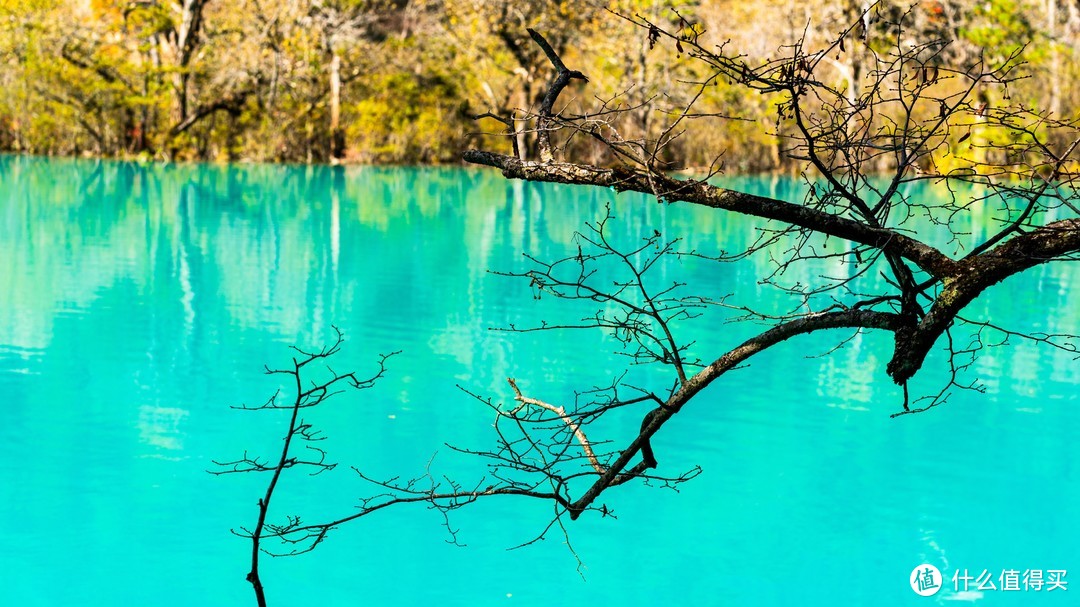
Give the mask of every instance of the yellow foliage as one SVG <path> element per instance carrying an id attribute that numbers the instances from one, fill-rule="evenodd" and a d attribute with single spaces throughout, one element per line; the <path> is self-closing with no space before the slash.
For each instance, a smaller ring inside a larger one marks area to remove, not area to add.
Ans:
<path id="1" fill-rule="evenodd" d="M 520 109 L 535 109 L 551 75 L 551 66 L 524 31 L 529 26 L 546 34 L 569 65 L 590 77 L 588 86 L 575 84 L 561 100 L 570 114 L 596 108 L 598 99 L 633 109 L 617 126 L 622 137 L 655 139 L 695 92 L 693 84 L 709 77 L 709 67 L 691 58 L 670 39 L 649 40 L 648 31 L 603 9 L 655 23 L 688 39 L 704 34 L 707 48 L 731 39 L 730 50 L 745 53 L 749 62 L 762 62 L 804 34 L 807 48 L 818 46 L 852 21 L 851 3 L 835 1 L 795 7 L 779 0 L 711 3 L 692 0 L 437 0 L 314 3 L 310 0 L 240 0 L 208 3 L 191 62 L 181 63 L 175 46 L 184 17 L 180 3 L 132 3 L 115 0 L 0 0 L 0 148 L 9 150 L 185 159 L 247 159 L 312 162 L 328 160 L 336 133 L 331 131 L 330 52 L 339 55 L 342 81 L 340 104 L 347 160 L 369 163 L 457 162 L 464 147 L 481 141 L 478 131 L 502 131 L 502 125 L 475 124 L 468 115 L 492 110 L 506 116 Z M 780 169 L 785 122 L 778 121 L 777 99 L 726 81 L 706 89 L 665 154 L 673 166 L 703 168 L 721 159 L 730 169 L 749 172 Z M 957 27 L 956 35 L 1003 46 L 996 33 L 1032 33 L 1041 28 L 1028 0 L 992 0 Z M 994 131 L 971 126 L 972 137 L 960 143 L 964 130 L 956 128 L 933 152 L 931 171 L 962 170 L 994 149 L 1014 145 Z M 1064 51 L 1070 30 L 1057 32 L 1056 47 L 1037 37 L 1025 55 L 1046 80 L 1051 68 L 1063 83 L 1080 76 L 1080 61 Z M 814 76 L 845 89 L 850 55 L 831 55 Z M 613 162 L 596 142 L 580 136 L 569 142 L 570 153 L 599 162 Z M 1024 81 L 1009 92 L 1036 107 L 1047 94 L 1036 81 Z M 1080 106 L 1080 88 L 1063 86 L 1058 106 L 1067 112 Z M 491 138 L 481 140 L 508 151 L 510 144 Z"/>

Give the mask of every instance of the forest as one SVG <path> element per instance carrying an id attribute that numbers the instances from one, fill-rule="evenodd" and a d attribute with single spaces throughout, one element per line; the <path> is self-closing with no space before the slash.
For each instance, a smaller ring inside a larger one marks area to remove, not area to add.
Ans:
<path id="1" fill-rule="evenodd" d="M 1029 75 L 1004 91 L 988 88 L 978 93 L 985 104 L 1000 95 L 1058 118 L 1072 118 L 1080 91 L 1070 86 L 1080 66 L 1076 49 L 1080 26 L 1080 3 L 1055 0 L 887 0 L 872 5 L 855 0 L 815 2 L 716 0 L 177 0 L 0 0 L 0 151 L 41 155 L 99 156 L 169 161 L 343 162 L 369 164 L 433 164 L 458 162 L 466 147 L 490 147 L 506 127 L 480 115 L 524 115 L 539 103 L 551 74 L 544 55 L 529 40 L 526 27 L 543 32 L 558 53 L 591 79 L 571 103 L 632 109 L 632 136 L 651 136 L 667 122 L 664 115 L 681 102 L 675 81 L 692 81 L 702 65 L 687 60 L 677 41 L 657 40 L 641 22 L 682 29 L 753 61 L 765 61 L 797 43 L 809 48 L 825 45 L 854 24 L 865 21 L 842 53 L 827 56 L 828 76 L 857 96 L 874 54 L 932 39 L 951 41 L 934 59 L 955 67 L 1013 60 Z M 718 80 L 694 104 L 698 112 L 729 117 L 722 129 L 690 129 L 666 150 L 672 166 L 695 168 L 715 165 L 714 151 L 723 150 L 725 167 L 743 172 L 795 169 L 784 153 L 777 101 L 734 82 Z M 605 164 L 594 142 L 568 142 L 579 157 Z M 874 27 L 899 12 L 911 12 L 905 32 Z M 528 132 L 518 133 L 524 151 L 531 149 Z"/>

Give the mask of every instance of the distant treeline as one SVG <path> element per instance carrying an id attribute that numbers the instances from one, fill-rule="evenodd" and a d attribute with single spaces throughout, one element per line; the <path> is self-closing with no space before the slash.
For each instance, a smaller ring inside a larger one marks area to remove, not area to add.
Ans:
<path id="1" fill-rule="evenodd" d="M 619 125 L 621 137 L 654 136 L 693 90 L 679 82 L 700 77 L 708 67 L 688 60 L 670 42 L 653 45 L 647 30 L 619 16 L 638 16 L 665 27 L 689 27 L 751 60 L 774 58 L 801 37 L 807 47 L 819 46 L 862 18 L 867 5 L 861 0 L 792 3 L 785 0 L 680 1 L 665 0 L 0 0 L 0 151 L 56 155 L 94 155 L 179 160 L 253 160 L 291 162 L 456 163 L 463 147 L 480 144 L 509 149 L 509 143 L 495 140 L 507 127 L 491 119 L 473 120 L 474 115 L 536 107 L 551 76 L 550 65 L 525 32 L 528 26 L 543 32 L 571 66 L 590 76 L 591 84 L 577 89 L 575 104 L 595 107 L 607 99 L 628 108 Z M 1063 117 L 1075 116 L 1080 87 L 1071 86 L 1079 73 L 1080 3 L 1043 0 L 887 0 L 872 7 L 872 14 L 905 15 L 905 31 L 883 31 L 849 42 L 844 53 L 829 57 L 821 75 L 856 93 L 876 54 L 887 53 L 887 45 L 938 38 L 951 40 L 939 59 L 959 65 L 1000 60 L 1018 52 L 1032 76 L 1006 93 Z M 667 154 L 673 163 L 700 168 L 721 161 L 734 170 L 784 169 L 783 140 L 777 133 L 777 100 L 729 82 L 718 82 L 698 100 L 695 111 L 734 117 L 721 127 L 695 128 L 693 120 Z M 582 159 L 603 162 L 601 147 L 584 139 L 567 143 Z M 522 133 L 523 149 L 530 150 L 530 134 Z"/>

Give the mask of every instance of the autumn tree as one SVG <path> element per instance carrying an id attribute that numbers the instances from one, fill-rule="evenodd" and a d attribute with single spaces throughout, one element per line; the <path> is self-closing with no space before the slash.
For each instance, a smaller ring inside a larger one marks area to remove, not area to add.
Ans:
<path id="1" fill-rule="evenodd" d="M 610 513 L 601 498 L 612 486 L 641 481 L 670 486 L 693 479 L 698 469 L 658 473 L 664 455 L 653 450 L 650 439 L 706 389 L 763 352 L 799 335 L 839 329 L 838 347 L 854 332 L 879 331 L 893 336 L 892 358 L 878 371 L 898 386 L 892 417 L 925 412 L 946 402 L 951 391 L 974 387 L 963 375 L 992 333 L 1077 353 L 1076 336 L 1029 334 L 964 312 L 992 286 L 1032 267 L 1080 258 L 1080 199 L 1075 151 L 1080 142 L 1080 124 L 1020 103 L 990 106 L 978 98 L 980 87 L 1000 88 L 1001 98 L 1024 77 L 1014 53 L 1000 62 L 949 63 L 941 38 L 909 44 L 905 27 L 919 19 L 916 8 L 891 18 L 884 12 L 873 25 L 895 41 L 888 51 L 870 48 L 866 78 L 853 99 L 848 82 L 825 60 L 861 44 L 865 13 L 820 47 L 796 38 L 780 57 L 753 62 L 727 45 L 710 43 L 700 25 L 678 16 L 674 29 L 628 14 L 648 42 L 704 65 L 705 77 L 675 83 L 691 89 L 685 105 L 656 109 L 667 123 L 657 136 L 624 137 L 621 123 L 635 120 L 634 109 L 606 99 L 590 110 L 580 94 L 570 103 L 562 95 L 589 85 L 587 75 L 571 67 L 540 32 L 529 29 L 530 38 L 551 65 L 552 75 L 545 93 L 529 115 L 529 130 L 536 135 L 537 160 L 504 151 L 469 150 L 466 161 L 499 170 L 508 178 L 643 193 L 660 204 L 687 204 L 766 220 L 760 235 L 744 248 L 710 252 L 683 249 L 679 237 L 650 230 L 629 246 L 612 237 L 610 211 L 577 233 L 578 251 L 559 259 L 529 258 L 533 268 L 507 275 L 538 295 L 595 306 L 595 312 L 573 321 L 506 327 L 508 331 L 597 330 L 611 334 L 632 363 L 666 368 L 669 382 L 650 387 L 620 382 L 547 399 L 536 395 L 545 389 L 527 378 L 508 379 L 508 402 L 463 388 L 493 413 L 495 435 L 491 449 L 458 449 L 487 463 L 489 475 L 473 482 L 376 481 L 380 497 L 364 501 L 361 510 L 335 520 L 279 526 L 275 539 L 311 549 L 333 529 L 396 503 L 423 501 L 445 513 L 489 495 L 515 495 L 549 501 L 553 519 L 539 537 L 588 512 Z M 715 183 L 723 168 L 721 151 L 710 175 L 685 176 L 663 152 L 687 130 L 724 127 L 740 117 L 695 108 L 703 92 L 724 80 L 773 99 L 784 155 L 801 166 L 805 195 L 786 200 L 742 192 Z M 725 350 L 711 351 L 685 331 L 685 321 L 730 304 L 655 273 L 668 260 L 689 259 L 720 264 L 766 253 L 773 270 L 759 279 L 787 300 L 787 313 L 734 305 L 739 320 L 764 327 L 754 336 Z M 565 158 L 568 141 L 588 137 L 607 147 L 609 164 L 586 164 Z M 640 420 L 640 432 L 622 445 L 605 438 L 598 420 L 622 414 Z M 946 382 L 933 388 L 914 382 L 936 346 L 942 349 Z M 843 276 L 787 281 L 800 266 L 825 261 L 844 266 Z M 987 205 L 998 209 L 988 233 L 972 234 L 962 229 L 970 214 Z M 988 125 L 1004 143 L 980 151 L 969 135 L 976 125 Z M 943 198 L 914 196 L 909 185 L 937 183 Z M 518 133 L 506 133 L 511 150 Z"/>
<path id="2" fill-rule="evenodd" d="M 343 158 L 345 149 L 345 135 L 341 123 L 343 72 L 342 62 L 348 47 L 359 47 L 365 43 L 376 42 L 387 37 L 396 26 L 397 32 L 402 33 L 402 14 L 410 4 L 410 0 L 311 0 L 309 15 L 312 23 L 320 33 L 324 50 L 328 58 L 329 116 L 329 157 L 332 162 L 338 162 Z M 353 77 L 359 76 L 364 68 L 357 65 L 353 70 L 360 70 Z"/>

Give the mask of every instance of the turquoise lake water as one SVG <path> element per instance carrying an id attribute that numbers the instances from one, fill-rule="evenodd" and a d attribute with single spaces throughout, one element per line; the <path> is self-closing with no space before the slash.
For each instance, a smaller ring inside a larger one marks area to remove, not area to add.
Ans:
<path id="1" fill-rule="evenodd" d="M 574 317 L 559 301 L 534 298 L 527 285 L 487 272 L 527 268 L 522 252 L 548 258 L 576 251 L 572 233 L 612 204 L 615 230 L 630 243 L 657 229 L 702 251 L 734 250 L 756 238 L 755 223 L 737 217 L 598 190 L 508 182 L 488 171 L 302 167 L 173 167 L 0 157 L 0 391 L 8 412 L 0 428 L 0 604 L 24 606 L 93 605 L 231 606 L 255 604 L 246 581 L 249 545 L 228 529 L 253 523 L 265 476 L 210 476 L 211 460 L 278 449 L 284 416 L 230 410 L 230 405 L 262 402 L 277 386 L 261 370 L 288 361 L 290 344 L 319 345 L 339 325 L 348 339 L 334 367 L 370 371 L 379 352 L 402 350 L 375 389 L 337 397 L 310 418 L 326 432 L 331 458 L 381 477 L 420 474 L 436 452 L 432 469 L 468 481 L 483 473 L 477 465 L 444 446 L 491 447 L 491 412 L 455 386 L 509 401 L 505 377 L 516 377 L 529 394 L 550 401 L 568 401 L 575 390 L 609 382 L 626 367 L 612 340 L 594 333 L 499 333 L 487 328 Z M 846 335 L 823 333 L 791 340 L 715 383 L 653 440 L 662 472 L 675 473 L 700 464 L 704 474 L 676 492 L 626 485 L 603 496 L 619 519 L 586 516 L 569 526 L 582 571 L 559 535 L 521 550 L 506 550 L 537 535 L 550 518 L 547 504 L 502 497 L 456 512 L 451 520 L 466 548 L 449 545 L 439 514 L 417 506 L 388 510 L 339 529 L 314 553 L 262 564 L 270 605 L 869 605 L 1076 605 L 1080 586 L 1050 592 L 1000 591 L 1002 570 L 1067 570 L 1066 581 L 1080 584 L 1080 395 L 1080 364 L 1072 354 L 1026 343 L 988 350 L 970 369 L 987 393 L 958 392 L 944 405 L 924 414 L 889 419 L 900 406 L 900 391 L 884 376 L 891 336 L 863 334 L 831 354 L 814 358 Z M 1021 330 L 1080 333 L 1080 267 L 1065 263 L 1030 271 L 993 288 L 965 312 Z M 689 282 L 702 294 L 769 309 L 783 304 L 757 279 L 771 268 L 763 255 L 732 264 L 697 262 L 662 267 L 663 279 Z M 301 512 L 309 520 L 349 514 L 359 496 L 373 493 L 345 466 L 314 479 L 285 474 L 274 504 L 278 517 Z M 751 334 L 756 327 L 723 323 L 731 313 L 719 310 L 686 326 L 701 357 L 715 357 Z M 907 577 L 922 562 L 940 568 L 947 586 L 931 599 L 915 596 Z M 974 576 L 987 569 L 999 590 L 955 592 L 950 577 L 965 568 Z M 738 186 L 783 196 L 795 187 L 784 179 L 742 179 Z M 613 440 L 627 440 L 639 425 L 643 409 L 605 427 Z M 661 390 L 670 377 L 637 367 L 629 379 Z M 938 356 L 914 389 L 930 392 L 941 378 Z M 811 265 L 799 270 L 807 281 L 836 269 Z M 976 237 L 987 228 L 978 215 L 968 227 Z"/>

